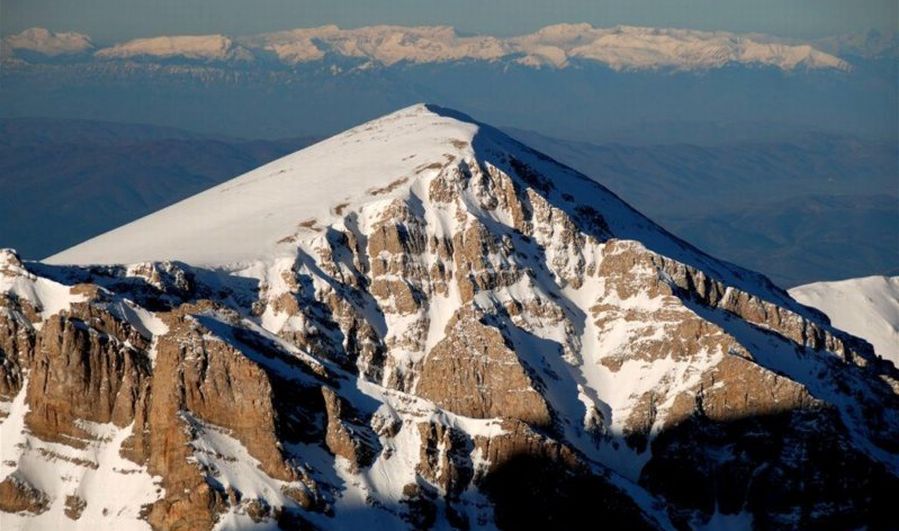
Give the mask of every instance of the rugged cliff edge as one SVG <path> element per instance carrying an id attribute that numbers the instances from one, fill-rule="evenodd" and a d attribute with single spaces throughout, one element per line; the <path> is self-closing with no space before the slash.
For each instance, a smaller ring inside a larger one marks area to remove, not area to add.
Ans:
<path id="1" fill-rule="evenodd" d="M 0 521 L 4 529 L 28 526 L 199 529 L 281 525 L 285 528 L 565 528 L 588 523 L 629 528 L 853 528 L 883 522 L 899 482 L 899 371 L 864 342 L 832 327 L 824 315 L 797 303 L 762 276 L 716 260 L 673 237 L 594 182 L 462 114 L 421 104 L 370 122 L 48 259 L 45 263 L 23 263 L 11 250 L 0 254 Z"/>

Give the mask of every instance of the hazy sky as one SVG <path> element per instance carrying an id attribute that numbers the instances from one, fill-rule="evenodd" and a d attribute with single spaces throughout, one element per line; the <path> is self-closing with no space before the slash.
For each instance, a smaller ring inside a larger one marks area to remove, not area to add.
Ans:
<path id="1" fill-rule="evenodd" d="M 897 0 L 487 0 L 129 0 L 0 0 L 0 31 L 7 34 L 33 26 L 43 26 L 55 31 L 73 30 L 89 34 L 100 42 L 163 34 L 187 34 L 210 33 L 245 34 L 326 24 L 352 27 L 382 23 L 403 24 L 448 24 L 463 32 L 505 35 L 525 33 L 548 24 L 563 22 L 588 22 L 598 27 L 622 24 L 728 30 L 742 32 L 761 32 L 794 37 L 815 37 L 870 29 L 897 30 Z"/>

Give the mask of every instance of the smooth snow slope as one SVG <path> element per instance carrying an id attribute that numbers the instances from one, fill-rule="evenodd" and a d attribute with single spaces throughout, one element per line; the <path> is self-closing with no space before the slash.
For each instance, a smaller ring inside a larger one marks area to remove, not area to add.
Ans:
<path id="1" fill-rule="evenodd" d="M 833 282 L 819 282 L 797 287 L 789 290 L 790 295 L 800 302 L 823 311 L 831 320 L 833 325 L 838 328 L 865 339 L 873 345 L 877 354 L 892 361 L 899 367 L 899 277 L 873 276 Z"/>
<path id="2" fill-rule="evenodd" d="M 397 187 L 387 190 L 393 182 L 412 179 L 421 163 L 440 160 L 447 154 L 458 156 L 467 148 L 478 129 L 477 125 L 433 113 L 423 105 L 416 105 L 352 129 L 312 146 L 282 158 L 173 205 L 45 259 L 47 263 L 88 264 L 134 263 L 157 260 L 179 260 L 201 266 L 221 266 L 295 255 L 295 248 L 287 238 L 304 226 L 322 226 L 338 219 L 345 208 L 373 200 L 390 198 Z"/>

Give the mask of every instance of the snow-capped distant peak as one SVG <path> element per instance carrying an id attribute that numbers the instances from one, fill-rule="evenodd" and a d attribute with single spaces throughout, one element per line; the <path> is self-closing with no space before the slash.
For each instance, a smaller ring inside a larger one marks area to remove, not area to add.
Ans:
<path id="1" fill-rule="evenodd" d="M 241 60 L 252 60 L 252 55 L 248 50 L 234 43 L 232 39 L 223 35 L 187 35 L 183 36 L 165 36 L 136 39 L 97 51 L 95 55 L 100 58 L 107 59 L 126 59 L 140 57 L 168 58 L 179 57 L 194 60 L 216 61 Z"/>
<path id="2" fill-rule="evenodd" d="M 368 59 L 379 64 L 390 65 L 403 61 L 414 63 L 432 63 L 466 59 L 475 60 L 495 60 L 508 55 L 512 52 L 511 48 L 500 39 L 490 36 L 461 37 L 451 26 L 413 27 L 382 25 L 343 30 L 333 24 L 316 28 L 304 28 L 255 36 L 247 39 L 260 47 L 273 52 L 283 61 L 290 64 L 319 60 L 328 52 L 347 57 Z"/>
<path id="3" fill-rule="evenodd" d="M 512 46 L 525 54 L 521 61 L 528 64 L 545 64 L 557 67 L 566 66 L 571 59 L 589 60 L 605 64 L 616 70 L 627 70 L 669 68 L 683 70 L 720 68 L 728 64 L 744 64 L 775 67 L 789 71 L 798 67 L 848 69 L 848 64 L 838 58 L 814 49 L 808 45 L 791 45 L 774 42 L 759 42 L 750 37 L 728 32 L 714 32 L 693 30 L 622 26 L 610 28 L 595 28 L 588 24 L 560 24 L 546 27 L 532 34 L 511 39 Z"/>
<path id="4" fill-rule="evenodd" d="M 788 291 L 790 295 L 803 304 L 814 307 L 824 312 L 836 327 L 867 340 L 873 345 L 877 354 L 892 361 L 899 367 L 899 277 L 871 276 L 832 282 L 819 282 L 796 287 Z"/>
<path id="5" fill-rule="evenodd" d="M 40 27 L 33 27 L 16 34 L 7 36 L 3 40 L 2 47 L 11 50 L 25 50 L 51 56 L 81 53 L 93 48 L 93 44 L 88 36 L 80 33 L 68 32 L 56 33 Z"/>

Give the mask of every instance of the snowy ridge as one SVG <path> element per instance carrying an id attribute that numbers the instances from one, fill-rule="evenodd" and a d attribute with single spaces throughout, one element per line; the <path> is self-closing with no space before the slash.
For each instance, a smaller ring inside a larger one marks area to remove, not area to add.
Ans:
<path id="1" fill-rule="evenodd" d="M 43 260 L 50 264 L 126 264 L 176 260 L 195 265 L 259 275 L 273 267 L 276 271 L 293 261 L 298 248 L 313 254 L 324 241 L 322 230 L 330 226 L 344 227 L 346 213 L 359 211 L 358 228 L 364 231 L 372 226 L 385 207 L 397 199 L 420 201 L 428 186 L 444 166 L 458 160 L 476 167 L 482 157 L 509 152 L 545 175 L 552 175 L 569 195 L 585 194 L 603 208 L 612 233 L 621 238 L 638 241 L 653 251 L 707 271 L 735 287 L 767 297 L 803 316 L 809 312 L 762 276 L 711 258 L 665 231 L 603 187 L 568 168 L 533 151 L 498 130 L 455 111 L 426 104 L 417 104 L 371 121 L 265 165 L 152 214 L 84 242 Z M 426 208 L 425 213 L 440 236 L 454 234 L 460 223 L 448 212 Z M 276 274 L 265 277 L 275 294 L 280 282 Z"/>
<path id="2" fill-rule="evenodd" d="M 761 275 L 714 259 L 671 235 L 592 180 L 533 151 L 498 130 L 455 111 L 426 104 L 417 104 L 358 126 L 302 150 L 272 162 L 152 214 L 84 242 L 43 260 L 47 264 L 127 264 L 174 260 L 256 276 L 262 274 L 273 296 L 284 288 L 279 271 L 295 258 L 298 248 L 314 256 L 317 247 L 327 243 L 321 231 L 328 226 L 344 227 L 346 213 L 359 211 L 358 230 L 369 229 L 386 206 L 397 199 L 418 201 L 443 167 L 457 160 L 476 167 L 481 157 L 508 152 L 547 175 L 553 175 L 569 195 L 585 194 L 605 210 L 610 230 L 620 238 L 638 241 L 653 251 L 701 269 L 746 292 L 760 295 L 801 315 L 807 315 L 808 309 L 798 305 Z M 461 225 L 449 212 L 426 208 L 425 213 L 440 236 L 453 234 Z"/>
<path id="3" fill-rule="evenodd" d="M 875 352 L 899 366 L 899 277 L 872 276 L 868 277 L 839 281 L 814 283 L 796 287 L 789 290 L 790 295 L 803 304 L 816 308 L 827 314 L 834 326 L 867 340 L 874 346 Z"/>
<path id="4" fill-rule="evenodd" d="M 20 266 L 10 250 L 0 250 L 0 293 L 9 294 L 29 303 L 40 312 L 42 320 L 69 308 L 73 303 L 85 301 L 87 297 L 72 293 L 70 287 L 45 278 L 35 276 Z M 40 328 L 42 321 L 34 324 L 36 328 Z"/>
<path id="5" fill-rule="evenodd" d="M 373 200 L 372 211 L 409 190 L 409 185 L 419 172 L 425 174 L 432 170 L 421 168 L 448 155 L 464 157 L 477 130 L 475 125 L 439 116 L 418 105 L 359 126 L 296 153 L 289 155 L 148 216 L 85 242 L 44 260 L 55 264 L 128 264 L 147 261 L 178 260 L 200 266 L 225 266 L 294 256 L 296 251 L 293 235 L 315 237 L 318 228 L 340 221 L 343 212 Z"/>

